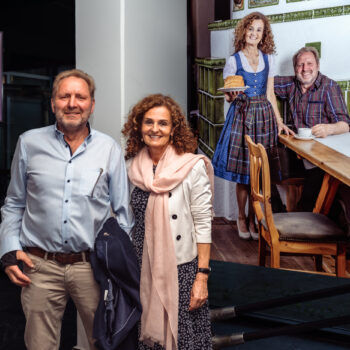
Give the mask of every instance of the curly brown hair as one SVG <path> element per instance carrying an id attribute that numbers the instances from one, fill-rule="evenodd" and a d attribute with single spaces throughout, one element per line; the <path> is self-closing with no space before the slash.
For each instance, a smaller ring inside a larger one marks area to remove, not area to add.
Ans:
<path id="1" fill-rule="evenodd" d="M 160 94 L 153 94 L 144 98 L 135 105 L 131 110 L 128 116 L 128 120 L 124 125 L 122 132 L 126 139 L 126 153 L 125 158 L 128 159 L 135 156 L 145 145 L 142 139 L 141 130 L 144 114 L 151 109 L 155 107 L 159 107 L 163 106 L 167 108 L 170 114 L 172 121 L 172 142 L 177 154 L 181 154 L 187 152 L 193 153 L 197 147 L 197 141 L 192 132 L 190 127 L 187 122 L 181 108 L 171 97 Z"/>
<path id="2" fill-rule="evenodd" d="M 254 20 L 262 20 L 264 24 L 264 30 L 262 38 L 258 45 L 258 49 L 260 49 L 263 53 L 268 54 L 275 53 L 275 46 L 271 27 L 268 18 L 260 12 L 252 12 L 240 20 L 237 25 L 235 29 L 234 41 L 235 53 L 241 50 L 245 47 L 246 43 L 245 38 L 247 29 L 251 24 Z"/>

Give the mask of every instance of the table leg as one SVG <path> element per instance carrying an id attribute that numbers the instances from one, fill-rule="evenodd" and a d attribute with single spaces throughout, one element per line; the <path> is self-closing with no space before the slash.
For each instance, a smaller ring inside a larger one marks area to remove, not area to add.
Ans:
<path id="1" fill-rule="evenodd" d="M 333 177 L 327 173 L 325 173 L 322 185 L 315 206 L 313 210 L 314 213 L 321 213 L 325 215 L 327 215 L 329 212 L 335 196 L 340 182 L 339 180 Z"/>

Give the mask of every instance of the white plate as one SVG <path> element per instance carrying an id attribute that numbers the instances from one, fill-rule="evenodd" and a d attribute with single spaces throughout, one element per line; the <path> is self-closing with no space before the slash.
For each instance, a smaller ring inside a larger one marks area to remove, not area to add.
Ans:
<path id="1" fill-rule="evenodd" d="M 249 86 L 245 86 L 243 87 L 239 87 L 227 88 L 221 87 L 223 88 L 218 88 L 218 92 L 219 91 L 225 92 L 244 91 L 249 88 Z"/>
<path id="2" fill-rule="evenodd" d="M 299 140 L 311 140 L 315 139 L 315 136 L 305 137 L 297 136 L 299 135 L 295 134 L 294 137 Z"/>

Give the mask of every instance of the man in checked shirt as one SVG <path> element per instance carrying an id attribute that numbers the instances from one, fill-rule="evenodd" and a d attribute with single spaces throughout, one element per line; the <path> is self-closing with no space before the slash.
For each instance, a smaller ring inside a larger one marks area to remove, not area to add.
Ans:
<path id="1" fill-rule="evenodd" d="M 275 94 L 283 100 L 287 100 L 289 104 L 289 119 L 292 121 L 294 130 L 301 128 L 312 128 L 312 134 L 316 137 L 322 137 L 349 132 L 350 119 L 346 107 L 341 90 L 337 83 L 321 73 L 319 70 L 320 65 L 318 51 L 312 47 L 302 47 L 293 57 L 293 63 L 295 76 L 276 76 L 274 82 Z M 320 169 L 314 166 L 310 163 L 304 160 L 304 166 L 306 170 L 304 188 L 300 202 L 300 209 L 304 211 L 312 211 L 321 186 L 324 172 Z"/>

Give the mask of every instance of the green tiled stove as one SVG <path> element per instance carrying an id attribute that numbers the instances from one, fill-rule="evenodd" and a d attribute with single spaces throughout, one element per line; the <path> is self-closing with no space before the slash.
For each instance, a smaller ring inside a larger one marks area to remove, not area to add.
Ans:
<path id="1" fill-rule="evenodd" d="M 199 113 L 198 117 L 199 145 L 202 151 L 210 158 L 212 157 L 222 129 L 225 121 L 224 108 L 224 95 L 216 89 L 223 87 L 223 68 L 225 64 L 225 59 L 219 58 L 197 58 L 195 61 L 198 66 L 198 74 L 199 84 L 198 95 Z"/>

